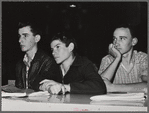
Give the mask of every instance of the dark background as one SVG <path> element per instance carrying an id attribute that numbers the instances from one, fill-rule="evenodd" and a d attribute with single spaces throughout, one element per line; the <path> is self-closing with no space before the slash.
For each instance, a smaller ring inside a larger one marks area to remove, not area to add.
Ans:
<path id="1" fill-rule="evenodd" d="M 63 30 L 70 31 L 76 38 L 78 45 L 79 49 L 78 53 L 81 55 L 86 56 L 99 68 L 101 60 L 101 58 L 105 56 L 108 52 L 108 45 L 112 42 L 113 36 L 113 31 L 117 25 L 125 23 L 129 23 L 136 26 L 137 33 L 136 35 L 139 41 L 135 48 L 139 51 L 147 52 L 147 2 L 2 2 L 2 85 L 7 84 L 7 80 L 11 79 L 15 79 L 15 67 L 16 63 L 20 58 L 24 56 L 24 54 L 21 50 L 18 41 L 19 37 L 18 36 L 18 31 L 17 26 L 19 21 L 26 20 L 32 20 L 38 24 L 43 32 L 42 38 L 40 42 L 39 41 L 39 46 L 47 52 L 51 54 L 50 51 L 50 46 L 49 42 L 52 36 L 56 33 Z M 77 7 L 70 7 L 73 3 Z"/>

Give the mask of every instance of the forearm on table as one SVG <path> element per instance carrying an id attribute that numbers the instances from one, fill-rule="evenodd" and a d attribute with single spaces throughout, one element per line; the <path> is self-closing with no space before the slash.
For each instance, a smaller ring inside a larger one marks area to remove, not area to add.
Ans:
<path id="1" fill-rule="evenodd" d="M 120 61 L 119 57 L 118 59 L 117 57 L 110 66 L 101 74 L 102 78 L 106 78 L 111 81 L 111 79 L 112 79 L 115 72 L 117 68 Z"/>
<path id="2" fill-rule="evenodd" d="M 112 90 L 111 88 L 110 92 L 127 92 L 140 91 L 144 91 L 145 88 L 147 88 L 147 83 L 143 82 L 139 83 L 135 83 L 131 84 L 119 85 L 112 84 Z"/>

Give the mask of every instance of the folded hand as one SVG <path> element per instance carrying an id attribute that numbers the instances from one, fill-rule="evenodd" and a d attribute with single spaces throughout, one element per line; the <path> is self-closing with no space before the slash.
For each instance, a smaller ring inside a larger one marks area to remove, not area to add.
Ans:
<path id="1" fill-rule="evenodd" d="M 113 57 L 117 58 L 121 58 L 121 54 L 112 43 L 111 45 L 110 43 L 109 48 L 109 55 L 110 53 Z"/>
<path id="2" fill-rule="evenodd" d="M 62 84 L 56 84 L 52 85 L 50 88 L 49 86 L 48 92 L 52 94 L 59 94 L 61 92 L 62 88 Z"/>
<path id="3" fill-rule="evenodd" d="M 40 84 L 41 84 L 39 88 L 40 90 L 47 91 L 50 86 L 57 84 L 58 84 L 60 83 L 53 81 L 55 80 L 50 80 L 46 79 L 40 82 Z"/>

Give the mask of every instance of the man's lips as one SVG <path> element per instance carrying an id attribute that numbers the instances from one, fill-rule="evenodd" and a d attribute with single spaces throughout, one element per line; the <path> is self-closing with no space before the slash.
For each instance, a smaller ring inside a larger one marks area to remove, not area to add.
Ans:
<path id="1" fill-rule="evenodd" d="M 25 47 L 25 45 L 20 45 L 20 47 Z"/>
<path id="2" fill-rule="evenodd" d="M 120 49 L 122 48 L 119 47 L 114 47 L 119 50 Z"/>
<path id="3" fill-rule="evenodd" d="M 60 58 L 58 57 L 54 57 L 54 59 Z"/>
<path id="4" fill-rule="evenodd" d="M 115 48 L 119 50 L 122 48 Z"/>

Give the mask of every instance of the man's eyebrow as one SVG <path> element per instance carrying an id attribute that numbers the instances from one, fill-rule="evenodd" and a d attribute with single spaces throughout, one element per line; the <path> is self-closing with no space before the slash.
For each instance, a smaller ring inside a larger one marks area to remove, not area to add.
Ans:
<path id="1" fill-rule="evenodd" d="M 22 33 L 22 35 L 28 35 L 28 33 Z"/>
<path id="2" fill-rule="evenodd" d="M 127 36 L 119 36 L 122 38 L 127 38 Z"/>
<path id="3" fill-rule="evenodd" d="M 62 44 L 59 43 L 54 46 L 55 47 L 57 46 Z"/>
<path id="4" fill-rule="evenodd" d="M 52 49 L 57 46 L 62 44 L 59 43 L 57 44 L 52 48 L 50 49 Z"/>

